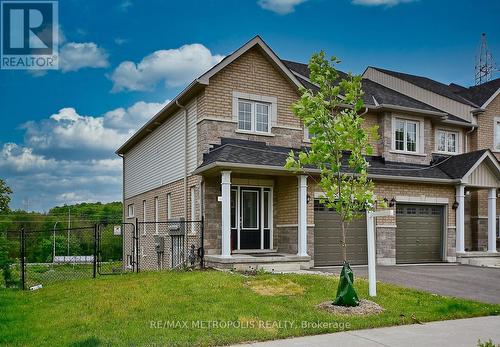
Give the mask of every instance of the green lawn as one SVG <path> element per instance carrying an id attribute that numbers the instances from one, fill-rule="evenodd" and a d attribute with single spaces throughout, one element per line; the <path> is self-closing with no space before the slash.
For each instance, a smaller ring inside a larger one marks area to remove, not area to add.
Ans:
<path id="1" fill-rule="evenodd" d="M 208 345 L 227 344 L 255 340 L 264 340 L 339 331 L 342 326 L 351 329 L 356 329 L 412 323 L 411 315 L 422 321 L 442 320 L 487 315 L 500 314 L 500 305 L 491 305 L 464 300 L 439 296 L 385 284 L 378 284 L 378 297 L 373 300 L 385 308 L 385 312 L 377 316 L 355 317 L 334 316 L 315 308 L 316 304 L 334 298 L 337 282 L 336 278 L 313 275 L 279 275 L 261 274 L 250 276 L 212 271 L 172 272 L 131 274 L 53 283 L 35 292 L 0 289 L 0 345 L 67 346 L 134 345 Z M 367 297 L 367 282 L 358 279 L 356 286 L 361 297 Z M 310 327 L 303 327 L 302 322 L 308 323 Z M 181 321 L 171 326 L 168 322 Z M 317 321 L 327 326 L 318 327 Z"/>

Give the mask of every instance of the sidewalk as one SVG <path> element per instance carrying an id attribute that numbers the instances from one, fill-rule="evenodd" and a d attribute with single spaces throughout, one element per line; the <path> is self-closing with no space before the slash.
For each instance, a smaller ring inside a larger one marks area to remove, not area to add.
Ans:
<path id="1" fill-rule="evenodd" d="M 284 347 L 300 347 L 304 346 L 327 347 L 340 346 L 345 347 L 358 346 L 362 347 L 381 346 L 450 346 L 457 347 L 461 346 L 476 347 L 479 338 L 482 342 L 492 339 L 495 344 L 500 344 L 500 316 L 484 317 L 436 322 L 403 326 L 352 331 L 272 341 L 237 345 L 239 347 L 269 347 L 273 346 Z"/>

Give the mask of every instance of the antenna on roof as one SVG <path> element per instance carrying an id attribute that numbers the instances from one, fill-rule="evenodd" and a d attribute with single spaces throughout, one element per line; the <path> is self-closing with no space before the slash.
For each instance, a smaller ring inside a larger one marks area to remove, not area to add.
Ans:
<path id="1" fill-rule="evenodd" d="M 486 82 L 490 81 L 494 72 L 499 71 L 495 69 L 497 68 L 487 44 L 486 34 L 482 32 L 480 46 L 478 52 L 476 56 L 475 71 L 475 85 L 479 85 Z"/>

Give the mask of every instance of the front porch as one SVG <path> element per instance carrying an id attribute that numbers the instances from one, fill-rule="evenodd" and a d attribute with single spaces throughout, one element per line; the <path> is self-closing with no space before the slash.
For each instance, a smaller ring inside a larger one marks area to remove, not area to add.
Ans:
<path id="1" fill-rule="evenodd" d="M 253 271 L 261 269 L 274 272 L 291 271 L 310 268 L 312 264 L 313 243 L 313 208 L 312 193 L 308 193 L 308 180 L 306 175 L 296 175 L 289 172 L 272 172 L 268 170 L 256 170 L 248 171 L 234 168 L 229 169 L 221 168 L 204 174 L 204 208 L 206 224 L 205 233 L 205 264 L 212 267 L 242 271 Z"/>
<path id="2" fill-rule="evenodd" d="M 498 226 L 497 203 L 497 192 L 499 180 L 499 170 L 498 161 L 487 151 L 468 171 L 461 179 L 461 184 L 456 187 L 456 200 L 454 206 L 456 210 L 456 261 L 462 264 L 478 266 L 500 266 L 500 254 L 497 250 Z"/>

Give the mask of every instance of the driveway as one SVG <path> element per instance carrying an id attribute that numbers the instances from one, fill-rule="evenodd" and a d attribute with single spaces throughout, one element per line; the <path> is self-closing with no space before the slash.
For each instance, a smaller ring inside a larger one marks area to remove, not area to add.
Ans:
<path id="1" fill-rule="evenodd" d="M 389 266 L 377 266 L 377 280 L 384 282 L 422 290 L 446 296 L 452 296 L 475 300 L 490 303 L 500 304 L 500 268 L 475 267 L 466 265 L 446 264 L 432 265 L 411 265 Z M 353 266 L 354 275 L 367 278 L 367 266 Z M 341 268 L 339 267 L 320 267 L 312 270 L 338 274 Z"/>

